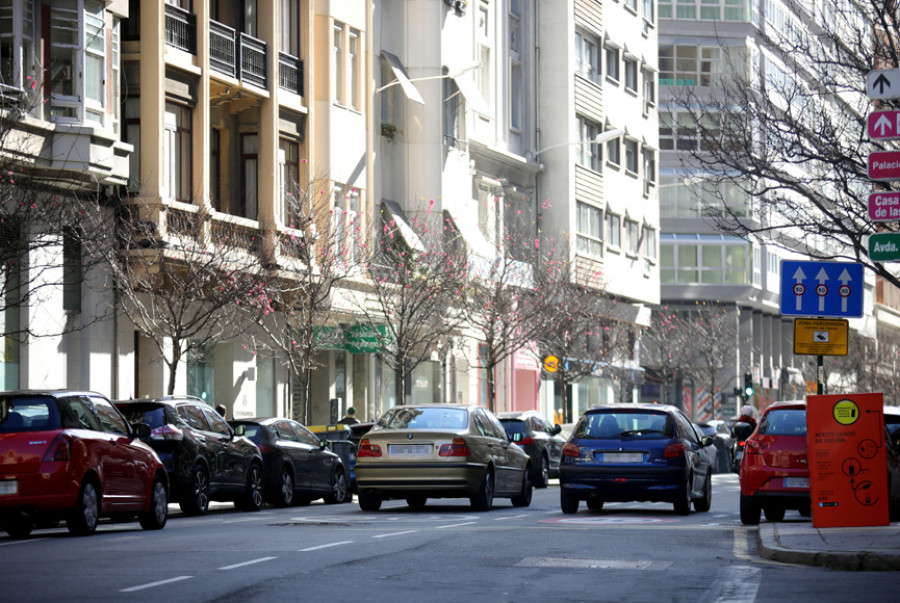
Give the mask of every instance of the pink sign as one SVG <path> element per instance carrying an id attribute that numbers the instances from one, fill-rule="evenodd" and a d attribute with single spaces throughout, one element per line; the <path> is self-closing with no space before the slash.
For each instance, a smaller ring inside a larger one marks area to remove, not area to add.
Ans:
<path id="1" fill-rule="evenodd" d="M 869 114 L 867 118 L 867 126 L 868 136 L 872 139 L 885 139 L 900 138 L 900 111 L 878 111 Z"/>
<path id="2" fill-rule="evenodd" d="M 896 221 L 900 220 L 900 192 L 877 192 L 869 195 L 868 200 L 868 211 L 870 219 L 874 221 Z"/>
<path id="3" fill-rule="evenodd" d="M 900 152 L 896 151 L 880 151 L 869 153 L 867 169 L 868 177 L 873 180 L 900 180 Z"/>

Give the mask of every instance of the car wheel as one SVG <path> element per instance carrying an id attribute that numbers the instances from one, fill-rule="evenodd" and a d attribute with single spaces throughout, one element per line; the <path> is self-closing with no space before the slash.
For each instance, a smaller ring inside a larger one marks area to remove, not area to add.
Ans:
<path id="1" fill-rule="evenodd" d="M 156 477 L 152 486 L 149 507 L 147 511 L 139 515 L 139 522 L 142 528 L 146 530 L 158 530 L 163 528 L 167 524 L 168 508 L 168 492 L 165 481 L 160 477 Z"/>
<path id="2" fill-rule="evenodd" d="M 598 511 L 596 512 L 602 511 L 605 501 L 594 497 L 586 499 L 586 503 L 589 510 L 594 511 Z"/>
<path id="3" fill-rule="evenodd" d="M 546 456 L 542 456 L 539 464 L 538 471 L 535 473 L 533 481 L 533 487 L 540 488 L 546 488 L 548 485 L 550 477 L 550 472 L 549 461 Z"/>
<path id="4" fill-rule="evenodd" d="M 692 478 L 689 473 L 685 482 L 683 490 L 678 494 L 678 499 L 673 503 L 675 514 L 684 516 L 689 515 L 692 501 L 691 498 L 691 488 Z"/>
<path id="5" fill-rule="evenodd" d="M 264 480 L 260 464 L 253 462 L 248 469 L 245 491 L 242 497 L 236 504 L 237 507 L 245 511 L 254 512 L 261 510 L 264 502 Z"/>
<path id="6" fill-rule="evenodd" d="M 349 485 L 342 467 L 337 467 L 333 474 L 332 481 L 331 494 L 325 496 L 324 500 L 326 504 L 336 504 L 345 502 L 347 499 L 347 494 L 349 490 Z"/>
<path id="7" fill-rule="evenodd" d="M 272 504 L 277 507 L 289 507 L 294 501 L 294 481 L 293 474 L 289 466 L 286 465 L 282 468 L 279 479 L 277 492 L 273 492 L 272 500 Z"/>
<path id="8" fill-rule="evenodd" d="M 187 492 L 183 494 L 179 501 L 179 506 L 186 515 L 203 515 L 207 513 L 209 507 L 210 497 L 210 487 L 208 475 L 204 467 L 197 463 L 192 469 L 189 488 Z"/>
<path id="9" fill-rule="evenodd" d="M 704 493 L 701 498 L 692 500 L 695 511 L 700 512 L 706 512 L 710 510 L 712 498 L 712 492 L 711 475 L 708 475 L 704 488 Z"/>
<path id="10" fill-rule="evenodd" d="M 92 479 L 86 479 L 81 486 L 76 504 L 70 511 L 67 520 L 67 526 L 70 533 L 76 535 L 87 535 L 93 533 L 96 529 L 99 517 L 100 501 L 100 495 L 97 487 Z"/>
<path id="11" fill-rule="evenodd" d="M 774 522 L 779 522 L 783 520 L 786 512 L 785 507 L 778 505 L 770 504 L 764 506 L 763 510 L 766 520 Z"/>
<path id="12" fill-rule="evenodd" d="M 361 510 L 366 511 L 378 511 L 381 507 L 382 501 L 381 497 L 374 493 L 361 491 L 358 495 L 358 502 Z"/>
<path id="13" fill-rule="evenodd" d="M 579 505 L 579 499 L 575 496 L 570 494 L 563 490 L 560 490 L 560 503 L 561 509 L 564 514 L 573 514 L 577 513 Z"/>
<path id="14" fill-rule="evenodd" d="M 511 497 L 511 501 L 514 507 L 526 507 L 530 506 L 533 496 L 533 486 L 528 471 L 525 471 L 523 475 L 523 481 L 522 490 L 520 494 Z"/>
<path id="15" fill-rule="evenodd" d="M 19 516 L 8 518 L 2 523 L 2 529 L 7 532 L 10 537 L 14 539 L 19 539 L 28 537 L 34 528 L 34 521 L 29 516 L 20 515 Z"/>
<path id="16" fill-rule="evenodd" d="M 489 467 L 486 471 L 479 490 L 474 496 L 470 497 L 470 504 L 473 509 L 477 511 L 490 511 L 493 505 L 494 487 L 492 471 Z"/>
<path id="17" fill-rule="evenodd" d="M 407 505 L 414 510 L 420 510 L 424 508 L 427 501 L 427 497 L 423 496 L 412 496 L 406 498 Z"/>
<path id="18" fill-rule="evenodd" d="M 740 513 L 742 525 L 758 525 L 760 521 L 761 511 L 760 505 L 758 503 L 752 496 L 741 494 L 740 501 Z"/>

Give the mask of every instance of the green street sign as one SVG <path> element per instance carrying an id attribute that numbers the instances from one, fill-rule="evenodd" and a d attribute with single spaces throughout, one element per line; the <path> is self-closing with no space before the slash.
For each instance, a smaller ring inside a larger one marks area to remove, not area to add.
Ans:
<path id="1" fill-rule="evenodd" d="M 900 260 L 900 233 L 879 233 L 870 235 L 868 246 L 869 256 L 872 261 L 879 261 L 877 262 Z"/>

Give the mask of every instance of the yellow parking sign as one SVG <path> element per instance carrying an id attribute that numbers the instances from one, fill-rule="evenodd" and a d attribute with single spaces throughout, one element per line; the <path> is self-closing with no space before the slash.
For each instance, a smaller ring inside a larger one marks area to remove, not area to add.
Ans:
<path id="1" fill-rule="evenodd" d="M 848 350 L 849 322 L 844 319 L 814 319 L 796 318 L 794 325 L 794 355 L 814 355 L 847 356 Z"/>

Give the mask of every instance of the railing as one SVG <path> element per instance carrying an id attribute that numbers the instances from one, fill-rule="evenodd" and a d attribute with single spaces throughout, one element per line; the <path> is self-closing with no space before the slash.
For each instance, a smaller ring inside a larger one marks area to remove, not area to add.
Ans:
<path id="1" fill-rule="evenodd" d="M 291 55 L 284 53 L 279 53 L 279 87 L 290 92 L 303 96 L 303 61 Z"/>
<path id="2" fill-rule="evenodd" d="M 210 67 L 219 72 L 232 77 L 238 77 L 237 68 L 237 58 L 236 35 L 235 30 L 215 21 L 210 21 Z"/>
<path id="3" fill-rule="evenodd" d="M 189 239 L 196 243 L 200 242 L 202 235 L 202 229 L 203 217 L 196 211 L 186 211 L 169 205 L 165 214 L 167 234 L 173 237 L 177 237 L 183 239 Z"/>
<path id="4" fill-rule="evenodd" d="M 262 88 L 267 88 L 266 65 L 266 43 L 241 32 L 240 37 L 241 72 L 238 78 Z"/>
<path id="5" fill-rule="evenodd" d="M 192 54 L 196 54 L 196 15 L 173 5 L 165 4 L 165 42 L 169 45 Z"/>
<path id="6" fill-rule="evenodd" d="M 210 67 L 216 71 L 263 88 L 267 87 L 266 67 L 267 63 L 267 47 L 266 43 L 244 33 L 237 32 L 233 29 L 215 21 L 210 21 Z"/>

